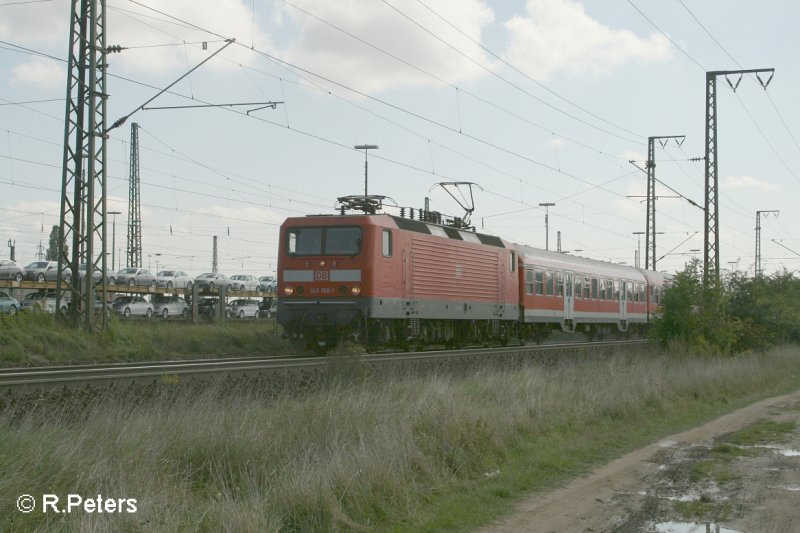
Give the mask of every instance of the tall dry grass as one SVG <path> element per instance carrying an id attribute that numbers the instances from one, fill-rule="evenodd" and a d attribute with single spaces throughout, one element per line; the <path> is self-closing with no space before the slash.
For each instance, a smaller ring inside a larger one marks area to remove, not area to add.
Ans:
<path id="1" fill-rule="evenodd" d="M 387 529 L 392 524 L 414 524 L 427 505 L 468 479 L 479 485 L 487 472 L 507 469 L 515 448 L 542 439 L 542 444 L 593 440 L 597 455 L 610 454 L 634 442 L 626 437 L 634 426 L 680 415 L 702 406 L 758 397 L 797 386 L 800 381 L 800 350 L 785 348 L 765 354 L 725 358 L 621 355 L 512 371 L 481 370 L 469 376 L 451 377 L 443 375 L 397 379 L 333 380 L 326 388 L 303 397 L 268 398 L 254 390 L 229 391 L 221 384 L 198 391 L 176 391 L 167 385 L 153 397 L 111 396 L 69 412 L 52 408 L 0 414 L 0 529 L 84 531 L 128 530 L 183 531 L 326 531 Z M 36 512 L 26 515 L 12 510 L 17 494 L 76 494 L 138 499 L 138 513 L 128 515 L 44 514 Z M 586 466 L 568 461 L 562 467 L 568 470 Z"/>

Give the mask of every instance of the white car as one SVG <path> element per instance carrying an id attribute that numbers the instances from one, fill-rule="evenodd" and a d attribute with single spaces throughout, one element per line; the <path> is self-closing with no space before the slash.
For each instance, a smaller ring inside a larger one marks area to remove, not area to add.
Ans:
<path id="1" fill-rule="evenodd" d="M 157 286 L 160 288 L 172 289 L 173 288 L 177 289 L 186 288 L 187 290 L 191 290 L 193 283 L 193 278 L 183 271 L 173 270 L 165 270 L 157 273 Z"/>
<path id="2" fill-rule="evenodd" d="M 170 316 L 181 316 L 185 318 L 189 316 L 190 312 L 187 302 L 183 297 L 176 295 L 165 295 L 157 294 L 154 297 L 152 302 L 155 316 L 166 318 Z"/>
<path id="3" fill-rule="evenodd" d="M 143 316 L 150 319 L 153 315 L 153 306 L 140 295 L 134 295 L 132 296 L 120 296 L 115 299 L 112 304 L 113 311 L 118 315 L 128 318 L 132 316 Z"/>
<path id="4" fill-rule="evenodd" d="M 277 289 L 277 278 L 272 275 L 267 275 L 259 278 L 259 285 L 257 290 L 261 292 L 275 292 Z"/>
<path id="5" fill-rule="evenodd" d="M 242 274 L 238 274 L 230 277 L 233 290 L 244 291 L 258 291 L 259 281 L 254 275 Z"/>
<path id="6" fill-rule="evenodd" d="M 246 299 L 236 299 L 226 306 L 226 318 L 238 318 L 242 319 L 247 318 L 251 318 L 255 319 L 259 317 L 260 313 L 258 302 Z"/>
<path id="7" fill-rule="evenodd" d="M 20 302 L 20 310 L 31 313 L 44 312 L 55 314 L 56 299 L 56 294 L 53 292 L 34 292 L 26 295 Z"/>

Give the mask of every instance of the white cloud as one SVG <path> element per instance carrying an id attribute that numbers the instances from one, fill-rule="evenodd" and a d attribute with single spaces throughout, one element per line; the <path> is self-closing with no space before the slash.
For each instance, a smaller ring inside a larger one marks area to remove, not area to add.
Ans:
<path id="1" fill-rule="evenodd" d="M 271 44 L 251 11 L 252 4 L 246 0 L 216 0 L 212 2 L 198 2 L 194 0 L 171 0 L 164 5 L 149 1 L 166 16 L 136 4 L 107 7 L 107 46 L 118 45 L 129 48 L 121 53 L 107 55 L 113 72 L 146 73 L 160 74 L 176 70 L 185 70 L 197 64 L 223 45 L 221 38 L 188 26 L 190 24 L 226 37 L 235 38 L 236 42 L 261 49 L 271 49 Z M 39 50 L 45 49 L 57 57 L 66 59 L 70 16 L 68 2 L 47 2 L 36 8 L 0 10 L 0 39 Z M 226 60 L 217 57 L 202 68 L 206 69 L 227 70 L 237 68 L 239 63 L 249 64 L 259 56 L 234 43 L 223 54 Z M 166 15 L 188 22 L 182 24 Z M 207 49 L 202 48 L 202 41 L 208 42 Z"/>
<path id="2" fill-rule="evenodd" d="M 63 64 L 59 64 L 47 59 L 38 57 L 34 57 L 26 63 L 19 64 L 13 67 L 11 83 L 14 85 L 20 85 L 31 86 L 46 89 L 64 88 L 66 81 L 66 70 Z"/>
<path id="3" fill-rule="evenodd" d="M 173 19 L 136 5 L 132 5 L 123 10 L 109 10 L 109 28 L 113 29 L 113 42 L 107 43 L 131 47 L 120 54 L 109 56 L 109 60 L 123 68 L 135 71 L 162 73 L 175 69 L 186 70 L 194 66 L 224 45 L 220 38 L 203 31 L 189 28 Z M 269 49 L 271 45 L 267 36 L 260 28 L 251 10 L 252 4 L 243 0 L 216 0 L 212 2 L 198 2 L 194 0 L 171 0 L 165 5 L 156 7 L 170 16 L 186 21 L 192 25 L 225 37 L 234 38 L 239 43 L 259 49 Z M 249 64 L 257 58 L 256 54 L 234 43 L 221 54 L 226 60 L 217 57 L 205 65 L 202 69 L 225 70 L 238 68 L 238 64 Z M 151 46 L 177 43 L 177 46 Z M 207 42 L 207 49 L 203 49 L 202 42 Z"/>
<path id="4" fill-rule="evenodd" d="M 751 176 L 743 176 L 739 177 L 733 176 L 729 176 L 723 180 L 722 186 L 727 189 L 753 189 L 765 192 L 773 192 L 779 190 L 779 187 L 772 183 L 755 178 Z"/>
<path id="5" fill-rule="evenodd" d="M 514 16 L 504 24 L 511 34 L 510 43 L 506 55 L 510 62 L 537 79 L 546 79 L 556 71 L 563 70 L 580 75 L 587 73 L 596 75 L 605 74 L 632 60 L 653 61 L 662 60 L 670 56 L 670 46 L 668 40 L 660 34 L 654 34 L 646 39 L 641 39 L 628 30 L 614 30 L 599 23 L 587 15 L 582 4 L 574 0 L 527 0 L 527 16 Z"/>
<path id="6" fill-rule="evenodd" d="M 384 50 L 421 69 L 452 83 L 468 81 L 483 75 L 485 71 L 424 31 L 387 5 L 370 0 L 306 0 L 298 7 Z M 285 59 L 314 72 L 339 80 L 366 92 L 385 90 L 405 86 L 434 85 L 440 84 L 435 79 L 367 45 L 296 9 L 286 6 L 285 18 L 298 26 L 298 36 L 282 53 Z M 482 64 L 489 65 L 489 60 L 480 48 L 418 3 L 411 0 L 390 0 L 392 5 L 456 48 Z M 481 0 L 443 0 L 435 4 L 436 12 L 476 41 L 480 42 L 482 28 L 494 20 L 494 12 Z"/>

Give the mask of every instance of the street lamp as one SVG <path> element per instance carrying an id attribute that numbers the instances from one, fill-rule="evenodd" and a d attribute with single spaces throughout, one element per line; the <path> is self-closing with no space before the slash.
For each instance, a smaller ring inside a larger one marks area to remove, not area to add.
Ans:
<path id="1" fill-rule="evenodd" d="M 549 202 L 539 203 L 538 205 L 545 208 L 546 212 L 545 218 L 546 234 L 546 250 L 549 250 L 549 207 L 557 205 L 555 203 Z"/>
<path id="2" fill-rule="evenodd" d="M 368 194 L 368 164 L 367 162 L 368 150 L 379 149 L 378 145 L 365 144 L 361 145 L 357 145 L 353 148 L 359 150 L 364 150 L 365 156 L 365 175 L 364 196 L 366 197 Z"/>
<path id="3" fill-rule="evenodd" d="M 106 213 L 113 216 L 112 231 L 112 269 L 115 273 L 117 270 L 115 263 L 115 237 L 116 219 L 116 215 L 122 213 L 119 211 L 110 211 Z"/>

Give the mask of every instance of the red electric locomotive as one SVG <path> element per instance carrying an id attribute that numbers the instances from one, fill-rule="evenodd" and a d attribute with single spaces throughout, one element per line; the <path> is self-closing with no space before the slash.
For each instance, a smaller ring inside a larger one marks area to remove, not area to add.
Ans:
<path id="1" fill-rule="evenodd" d="M 514 244 L 497 237 L 433 222 L 441 219 L 426 212 L 416 219 L 386 214 L 314 215 L 287 219 L 281 227 L 278 266 L 278 320 L 294 345 L 303 348 L 329 346 L 346 337 L 371 346 L 422 344 L 431 343 L 452 346 L 468 343 L 497 341 L 504 343 L 510 338 L 539 340 L 553 328 L 584 332 L 592 336 L 627 330 L 647 322 L 659 301 L 665 277 L 659 273 Z"/>
<path id="2" fill-rule="evenodd" d="M 362 215 L 314 216 L 287 219 L 281 227 L 278 268 L 278 319 L 291 340 L 299 346 L 327 345 L 347 336 L 369 344 L 402 345 L 412 338 L 423 342 L 450 343 L 509 336 L 519 319 L 519 284 L 517 251 L 497 237 L 386 214 Z"/>

